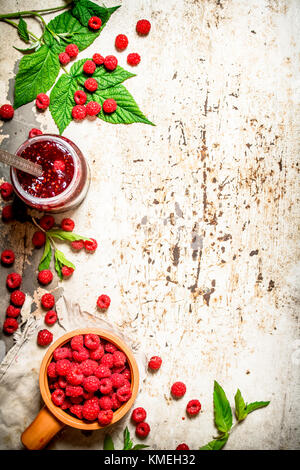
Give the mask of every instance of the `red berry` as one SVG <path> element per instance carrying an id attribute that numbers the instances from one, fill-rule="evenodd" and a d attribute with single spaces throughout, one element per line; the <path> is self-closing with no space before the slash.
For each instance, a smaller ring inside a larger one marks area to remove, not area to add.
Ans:
<path id="1" fill-rule="evenodd" d="M 22 278 L 20 274 L 16 273 L 9 273 L 6 280 L 7 287 L 10 289 L 14 289 L 19 288 L 22 282 Z"/>
<path id="2" fill-rule="evenodd" d="M 120 367 L 125 365 L 127 359 L 125 354 L 121 351 L 115 351 L 113 354 L 113 365 L 116 367 Z"/>
<path id="3" fill-rule="evenodd" d="M 104 354 L 100 360 L 100 365 L 104 365 L 110 368 L 112 368 L 114 363 L 113 355 L 108 353 L 106 354 Z"/>
<path id="4" fill-rule="evenodd" d="M 194 416 L 198 414 L 200 412 L 201 408 L 201 404 L 199 400 L 193 399 L 195 400 L 190 400 L 187 405 L 186 410 L 189 415 Z"/>
<path id="5" fill-rule="evenodd" d="M 117 395 L 118 394 L 114 393 L 111 395 L 111 399 L 112 403 L 111 408 L 114 410 L 118 409 L 122 404 L 119 400 L 118 401 Z"/>
<path id="6" fill-rule="evenodd" d="M 49 331 L 47 329 L 43 329 L 38 332 L 37 339 L 37 343 L 41 346 L 46 346 L 50 344 L 52 342 L 53 338 L 53 334 Z"/>
<path id="7" fill-rule="evenodd" d="M 54 169 L 57 171 L 63 171 L 61 172 L 65 171 L 65 165 L 64 161 L 60 160 L 55 160 L 53 164 Z"/>
<path id="8" fill-rule="evenodd" d="M 3 326 L 3 331 L 8 334 L 12 334 L 16 331 L 18 327 L 18 323 L 15 318 L 8 318 L 4 321 Z"/>
<path id="9" fill-rule="evenodd" d="M 53 275 L 51 271 L 47 269 L 45 270 L 43 270 L 38 273 L 38 281 L 43 285 L 48 285 L 53 279 Z"/>
<path id="10" fill-rule="evenodd" d="M 189 446 L 187 444 L 183 443 L 181 444 L 179 444 L 176 448 L 176 450 L 190 450 Z"/>
<path id="11" fill-rule="evenodd" d="M 82 372 L 85 376 L 89 376 L 94 375 L 94 373 L 98 366 L 98 364 L 95 360 L 87 359 L 80 364 L 80 367 Z"/>
<path id="12" fill-rule="evenodd" d="M 115 100 L 113 99 L 107 99 L 103 102 L 102 107 L 103 111 L 108 114 L 113 113 L 117 108 L 117 104 Z"/>
<path id="13" fill-rule="evenodd" d="M 56 370 L 56 366 L 55 362 L 51 362 L 48 366 L 47 369 L 47 373 L 48 377 L 52 378 L 56 378 L 57 376 Z"/>
<path id="14" fill-rule="evenodd" d="M 79 364 L 74 364 L 67 374 L 66 378 L 67 378 L 68 383 L 72 385 L 81 385 L 83 381 L 84 377 L 81 368 Z"/>
<path id="15" fill-rule="evenodd" d="M 97 304 L 98 308 L 102 310 L 102 309 L 106 309 L 110 306 L 111 300 L 109 296 L 102 294 L 104 295 L 100 295 L 97 300 Z"/>
<path id="16" fill-rule="evenodd" d="M 128 45 L 128 40 L 127 36 L 123 34 L 120 34 L 116 36 L 115 42 L 115 46 L 119 51 L 125 50 Z"/>
<path id="17" fill-rule="evenodd" d="M 72 336 L 71 343 L 71 347 L 73 350 L 77 350 L 77 351 L 81 349 L 82 348 L 84 343 L 84 339 L 83 335 L 77 335 L 73 337 Z"/>
<path id="18" fill-rule="evenodd" d="M 42 135 L 43 133 L 42 131 L 36 128 L 32 128 L 29 132 L 29 133 L 28 137 L 31 138 L 36 137 L 34 136 Z"/>
<path id="19" fill-rule="evenodd" d="M 141 59 L 140 55 L 137 53 L 129 53 L 127 57 L 127 63 L 132 66 L 135 66 L 139 64 Z"/>
<path id="20" fill-rule="evenodd" d="M 88 239 L 90 240 L 85 240 L 84 243 L 85 250 L 90 253 L 92 253 L 96 250 L 98 245 L 96 240 L 92 238 Z"/>
<path id="21" fill-rule="evenodd" d="M 76 398 L 82 396 L 83 394 L 83 390 L 82 386 L 68 385 L 66 387 L 66 395 L 72 397 L 72 398 Z"/>
<path id="22" fill-rule="evenodd" d="M 111 393 L 113 388 L 113 386 L 111 378 L 102 378 L 100 381 L 100 385 L 99 387 L 100 391 L 103 395 L 107 395 Z"/>
<path id="23" fill-rule="evenodd" d="M 65 392 L 61 389 L 57 389 L 51 394 L 51 398 L 54 404 L 58 406 L 61 406 L 63 403 L 65 399 Z"/>
<path id="24" fill-rule="evenodd" d="M 13 118 L 14 114 L 14 108 L 9 104 L 5 104 L 0 107 L 0 118 L 3 120 L 9 120 Z"/>
<path id="25" fill-rule="evenodd" d="M 57 322 L 58 317 L 57 314 L 54 310 L 50 310 L 46 313 L 45 318 L 45 323 L 50 326 Z"/>
<path id="26" fill-rule="evenodd" d="M 70 61 L 71 59 L 69 55 L 65 52 L 61 52 L 59 55 L 59 60 L 62 65 L 67 65 Z"/>
<path id="27" fill-rule="evenodd" d="M 14 305 L 10 305 L 7 307 L 6 314 L 7 317 L 16 318 L 18 317 L 20 313 L 20 309 L 13 306 Z"/>
<path id="28" fill-rule="evenodd" d="M 55 223 L 54 217 L 51 215 L 44 215 L 39 221 L 39 225 L 46 231 L 50 230 L 54 225 Z"/>
<path id="29" fill-rule="evenodd" d="M 98 53 L 95 53 L 92 58 L 94 63 L 97 65 L 103 65 L 104 61 L 104 57 Z"/>
<path id="30" fill-rule="evenodd" d="M 119 349 L 113 344 L 109 342 L 108 342 L 104 345 L 104 349 L 106 352 L 113 353 Z"/>
<path id="31" fill-rule="evenodd" d="M 101 106 L 98 102 L 92 101 L 90 101 L 87 105 L 86 107 L 87 115 L 92 116 L 94 116 L 98 114 L 101 110 Z"/>
<path id="32" fill-rule="evenodd" d="M 141 422 L 137 424 L 136 429 L 136 434 L 139 438 L 143 438 L 147 437 L 150 431 L 150 427 L 148 423 L 144 422 Z"/>
<path id="33" fill-rule="evenodd" d="M 6 265 L 10 265 L 14 263 L 15 257 L 15 255 L 13 251 L 11 250 L 4 250 L 1 255 L 1 260 L 2 264 Z"/>
<path id="34" fill-rule="evenodd" d="M 84 345 L 89 349 L 93 350 L 97 349 L 100 345 L 100 339 L 98 335 L 94 334 L 86 334 L 84 337 Z"/>
<path id="35" fill-rule="evenodd" d="M 78 55 L 79 51 L 78 46 L 75 44 L 70 44 L 66 46 L 65 51 L 69 56 L 70 58 L 74 58 Z"/>
<path id="36" fill-rule="evenodd" d="M 84 87 L 89 91 L 92 92 L 96 91 L 98 87 L 98 83 L 97 82 L 94 78 L 90 77 L 91 78 L 86 79 L 84 83 Z"/>
<path id="37" fill-rule="evenodd" d="M 85 106 L 81 105 L 77 105 L 72 108 L 72 117 L 77 120 L 83 120 L 86 116 L 86 110 Z"/>
<path id="38" fill-rule="evenodd" d="M 62 274 L 64 278 L 68 278 L 69 277 L 73 274 L 74 270 L 74 268 L 65 266 L 64 265 L 61 269 Z"/>
<path id="39" fill-rule="evenodd" d="M 86 103 L 87 97 L 86 93 L 82 90 L 77 90 L 74 94 L 74 99 L 76 104 L 79 105 L 84 105 Z"/>
<path id="40" fill-rule="evenodd" d="M 153 370 L 157 370 L 161 367 L 162 361 L 162 359 L 158 356 L 154 356 L 149 360 L 148 367 Z"/>
<path id="41" fill-rule="evenodd" d="M 182 397 L 186 392 L 186 387 L 184 383 L 179 381 L 177 382 L 176 382 L 172 385 L 171 390 L 172 395 L 177 398 Z"/>
<path id="42" fill-rule="evenodd" d="M 53 295 L 54 294 L 49 293 L 45 293 L 41 298 L 41 302 L 42 306 L 46 309 L 52 309 L 55 303 L 55 299 Z"/>
<path id="43" fill-rule="evenodd" d="M 93 375 L 86 377 L 83 380 L 83 386 L 86 391 L 91 392 L 96 392 L 99 388 L 100 383 L 99 379 L 95 376 L 91 376 Z"/>
<path id="44" fill-rule="evenodd" d="M 94 350 L 90 350 L 90 358 L 96 361 L 96 360 L 100 360 L 101 358 L 104 354 L 104 350 L 102 345 L 100 344 L 98 348 Z"/>
<path id="45" fill-rule="evenodd" d="M 62 359 L 56 362 L 56 371 L 58 375 L 63 376 L 67 376 L 67 375 L 71 369 L 72 365 L 72 363 L 67 359 Z"/>
<path id="46" fill-rule="evenodd" d="M 120 402 L 126 402 L 131 398 L 132 394 L 131 389 L 126 384 L 118 389 L 116 393 L 117 393 L 117 397 Z"/>
<path id="47" fill-rule="evenodd" d="M 5 182 L 0 185 L 0 190 L 1 196 L 3 200 L 7 200 L 10 199 L 13 194 L 13 187 L 10 183 L 6 182 Z"/>
<path id="48" fill-rule="evenodd" d="M 69 218 L 64 218 L 61 222 L 61 229 L 65 231 L 72 232 L 75 226 L 75 224 L 73 220 Z"/>
<path id="49" fill-rule="evenodd" d="M 125 377 L 122 374 L 118 373 L 113 373 L 110 378 L 113 387 L 118 389 L 124 385 L 126 381 Z"/>
<path id="50" fill-rule="evenodd" d="M 136 30 L 139 35 L 147 35 L 150 31 L 151 27 L 151 23 L 147 20 L 146 19 L 142 19 L 138 21 L 136 25 Z"/>
<path id="51" fill-rule="evenodd" d="M 93 16 L 89 19 L 88 24 L 88 25 L 91 29 L 95 30 L 99 30 L 100 29 L 102 24 L 102 20 L 98 17 L 97 16 Z"/>
<path id="52" fill-rule="evenodd" d="M 104 365 L 99 365 L 95 371 L 94 370 L 94 375 L 100 379 L 103 378 L 109 377 L 111 376 L 111 372 L 108 366 Z"/>
<path id="53" fill-rule="evenodd" d="M 71 410 L 69 411 L 77 417 L 77 418 L 82 419 L 82 413 L 83 405 L 77 404 L 76 405 L 72 405 L 69 410 Z"/>
<path id="54" fill-rule="evenodd" d="M 115 70 L 118 64 L 118 62 L 117 58 L 113 55 L 109 55 L 105 57 L 104 61 L 104 65 L 107 70 L 111 71 Z"/>
<path id="55" fill-rule="evenodd" d="M 37 95 L 36 100 L 36 105 L 38 109 L 42 110 L 46 109 L 49 105 L 50 104 L 50 100 L 48 96 L 46 95 L 47 94 L 41 93 Z"/>
<path id="56" fill-rule="evenodd" d="M 135 408 L 132 413 L 131 418 L 135 423 L 139 423 L 145 421 L 147 414 L 144 408 L 140 407 L 136 408 Z"/>
<path id="57" fill-rule="evenodd" d="M 73 351 L 72 355 L 74 360 L 77 362 L 81 362 L 84 361 L 90 357 L 89 355 L 89 351 L 84 347 L 83 347 L 76 351 Z"/>
<path id="58" fill-rule="evenodd" d="M 20 307 L 24 304 L 26 296 L 25 295 L 22 291 L 18 290 L 15 290 L 15 291 L 11 293 L 10 299 L 13 304 L 18 307 Z"/>
<path id="59" fill-rule="evenodd" d="M 46 236 L 44 232 L 40 231 L 36 231 L 33 235 L 32 239 L 33 245 L 37 248 L 39 248 L 45 245 L 46 240 Z"/>
<path id="60" fill-rule="evenodd" d="M 122 375 L 123 375 L 125 379 L 130 380 L 131 378 L 131 374 L 130 369 L 127 368 L 126 367 L 122 373 Z"/>
<path id="61" fill-rule="evenodd" d="M 101 426 L 105 426 L 111 423 L 111 422 L 113 418 L 113 411 L 111 410 L 101 410 L 98 415 L 98 421 Z"/>
<path id="62" fill-rule="evenodd" d="M 76 251 L 80 251 L 84 246 L 84 241 L 82 240 L 79 240 L 71 242 L 71 247 Z"/>
<path id="63" fill-rule="evenodd" d="M 98 402 L 98 399 L 93 399 L 93 398 L 89 400 L 86 400 L 83 406 L 82 413 L 83 418 L 90 421 L 97 419 L 100 409 Z"/>
<path id="64" fill-rule="evenodd" d="M 72 353 L 70 348 L 66 347 L 57 347 L 53 353 L 53 356 L 56 361 L 57 361 L 61 359 L 70 358 L 71 360 L 72 356 Z M 47 314 L 51 312 L 53 311 L 48 311 Z"/>
<path id="65" fill-rule="evenodd" d="M 83 70 L 86 74 L 90 74 L 91 75 L 95 72 L 96 68 L 96 64 L 92 61 L 91 60 L 87 60 L 83 65 Z"/>
<path id="66" fill-rule="evenodd" d="M 5 222 L 9 222 L 13 220 L 14 220 L 14 213 L 13 206 L 11 205 L 7 205 L 3 207 L 2 212 L 2 220 Z"/>

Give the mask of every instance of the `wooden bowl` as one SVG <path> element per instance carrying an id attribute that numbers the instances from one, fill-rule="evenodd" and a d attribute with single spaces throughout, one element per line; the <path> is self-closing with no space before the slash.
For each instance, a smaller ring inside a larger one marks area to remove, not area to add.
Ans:
<path id="1" fill-rule="evenodd" d="M 45 405 L 35 419 L 23 433 L 20 440 L 27 449 L 36 450 L 41 449 L 47 445 L 54 435 L 66 425 L 79 429 L 90 430 L 95 430 L 104 428 L 97 422 L 89 423 L 70 415 L 52 402 L 51 397 L 51 393 L 48 383 L 47 368 L 52 359 L 53 353 L 55 349 L 62 346 L 69 341 L 72 337 L 77 335 L 94 334 L 98 335 L 105 340 L 109 341 L 115 345 L 125 353 L 131 373 L 131 387 L 132 397 L 113 413 L 113 419 L 110 425 L 115 423 L 121 419 L 129 411 L 133 404 L 138 393 L 139 381 L 139 374 L 138 367 L 131 349 L 117 336 L 105 330 L 94 328 L 86 328 L 72 331 L 62 336 L 49 347 L 42 361 L 40 369 L 39 380 L 40 389 Z"/>

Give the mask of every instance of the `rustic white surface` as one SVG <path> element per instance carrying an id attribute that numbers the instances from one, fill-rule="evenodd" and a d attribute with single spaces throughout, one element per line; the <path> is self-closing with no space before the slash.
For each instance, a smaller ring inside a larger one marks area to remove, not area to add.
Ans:
<path id="1" fill-rule="evenodd" d="M 234 431 L 227 444 L 226 449 L 295 449 L 300 447 L 299 424 L 299 188 L 298 184 L 299 120 L 299 45 L 300 5 L 298 0 L 168 0 L 125 0 L 94 44 L 80 54 L 80 58 L 89 57 L 97 51 L 106 55 L 114 52 L 114 37 L 121 32 L 129 35 L 128 52 L 138 51 L 143 59 L 136 69 L 137 76 L 127 81 L 126 86 L 155 127 L 140 124 L 112 126 L 101 121 L 73 123 L 63 133 L 82 149 L 91 166 L 92 182 L 87 199 L 71 216 L 76 221 L 76 232 L 97 238 L 99 247 L 95 255 L 69 253 L 77 268 L 73 278 L 62 284 L 66 296 L 80 303 L 83 309 L 96 312 L 96 297 L 102 293 L 111 295 L 112 304 L 105 316 L 142 342 L 146 355 L 162 355 L 163 367 L 155 374 L 150 374 L 136 404 L 147 408 L 151 433 L 146 441 L 152 448 L 173 449 L 182 441 L 195 450 L 214 436 L 212 392 L 214 378 L 223 386 L 232 404 L 236 389 L 240 388 L 247 401 L 272 400 L 268 408 L 254 412 Z M 39 254 L 32 253 L 30 237 L 33 230 L 29 224 L 1 224 L 1 245 L 9 243 L 20 255 L 17 267 L 24 270 L 29 295 L 38 302 L 40 295 L 34 276 Z M 57 132 L 50 113 L 38 114 L 32 103 L 16 111 L 14 120 L 2 127 L 2 146 L 12 151 L 23 141 L 31 127 L 39 127 L 45 132 Z M 16 40 L 16 31 L 8 25 L 1 24 L 0 103 L 12 97 L 13 80 L 20 55 L 12 46 Z M 39 7 L 40 2 L 32 1 L 0 1 L 1 12 Z M 203 405 L 201 415 L 194 419 L 184 419 L 187 400 L 198 397 Z M 136 37 L 134 26 L 139 18 L 149 18 L 153 24 L 148 38 Z M 170 398 L 170 386 L 176 380 L 183 380 L 187 386 L 186 397 L 177 401 Z M 125 52 L 118 55 L 120 65 L 128 69 Z M 4 310 L 9 295 L 5 292 L 0 304 Z M 60 2 L 47 0 L 47 5 L 57 6 Z M 2 267 L 0 275 L 3 282 L 6 274 Z M 109 7 L 119 2 L 106 1 Z"/>

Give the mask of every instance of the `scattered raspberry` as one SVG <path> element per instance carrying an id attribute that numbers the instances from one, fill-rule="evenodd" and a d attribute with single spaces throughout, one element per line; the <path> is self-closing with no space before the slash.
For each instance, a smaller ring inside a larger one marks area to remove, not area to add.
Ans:
<path id="1" fill-rule="evenodd" d="M 13 304 L 18 307 L 20 307 L 24 304 L 26 295 L 21 291 L 19 290 L 15 290 L 15 291 L 11 293 L 10 299 Z"/>
<path id="2" fill-rule="evenodd" d="M 84 377 L 84 376 L 81 369 L 79 365 L 73 365 L 66 377 L 69 384 L 74 385 L 78 385 L 82 384 Z"/>
<path id="3" fill-rule="evenodd" d="M 82 419 L 82 413 L 83 405 L 78 404 L 76 405 L 72 405 L 70 408 L 70 412 L 76 416 L 77 418 Z"/>
<path id="4" fill-rule="evenodd" d="M 95 376 L 91 376 L 93 375 L 86 377 L 83 380 L 83 386 L 86 391 L 91 392 L 96 392 L 99 388 L 100 383 L 99 379 Z M 105 380 L 107 379 L 102 379 Z"/>
<path id="5" fill-rule="evenodd" d="M 143 438 L 147 437 L 150 431 L 150 427 L 148 423 L 144 422 L 141 422 L 137 424 L 136 429 L 136 434 L 139 438 Z"/>
<path id="6" fill-rule="evenodd" d="M 74 268 L 65 266 L 64 265 L 61 269 L 62 274 L 64 278 L 68 278 L 69 277 L 73 274 L 74 270 Z"/>
<path id="7" fill-rule="evenodd" d="M 94 334 L 86 334 L 84 338 L 84 343 L 87 348 L 93 350 L 97 349 L 100 345 L 100 339 L 98 335 Z"/>
<path id="8" fill-rule="evenodd" d="M 82 240 L 79 240 L 71 242 L 71 247 L 76 251 L 80 251 L 84 246 L 84 241 Z"/>
<path id="9" fill-rule="evenodd" d="M 65 397 L 65 392 L 61 389 L 56 389 L 51 395 L 51 397 L 52 401 L 55 405 L 60 406 L 63 404 Z"/>
<path id="10" fill-rule="evenodd" d="M 29 133 L 28 137 L 31 138 L 35 137 L 39 135 L 42 135 L 43 133 L 42 131 L 36 128 L 32 128 L 29 132 Z"/>
<path id="11" fill-rule="evenodd" d="M 125 377 L 121 374 L 117 373 L 113 373 L 110 378 L 113 387 L 118 389 L 118 388 L 122 387 L 125 383 Z"/>
<path id="12" fill-rule="evenodd" d="M 198 414 L 200 412 L 201 408 L 201 404 L 199 400 L 193 399 L 195 400 L 190 400 L 187 405 L 186 410 L 189 415 L 194 416 Z"/>
<path id="13" fill-rule="evenodd" d="M 118 64 L 118 61 L 116 57 L 112 55 L 109 55 L 105 57 L 104 61 L 104 65 L 107 70 L 111 71 L 115 70 Z"/>
<path id="14" fill-rule="evenodd" d="M 3 120 L 9 120 L 13 118 L 14 114 L 14 108 L 9 104 L 5 104 L 0 107 L 0 118 Z"/>
<path id="15" fill-rule="evenodd" d="M 103 309 L 107 309 L 110 305 L 111 301 L 109 296 L 102 294 L 104 295 L 100 295 L 97 300 L 97 304 L 98 308 L 102 310 Z"/>
<path id="16" fill-rule="evenodd" d="M 50 326 L 56 323 L 56 322 L 58 318 L 57 314 L 54 310 L 50 310 L 46 313 L 45 318 L 45 320 L 44 320 L 47 325 Z"/>
<path id="17" fill-rule="evenodd" d="M 39 248 L 45 245 L 46 240 L 46 236 L 44 232 L 40 231 L 36 231 L 33 235 L 32 240 L 33 245 L 37 248 Z"/>
<path id="18" fill-rule="evenodd" d="M 83 335 L 77 335 L 73 337 L 72 336 L 71 343 L 71 348 L 74 350 L 79 350 L 83 347 L 84 341 Z"/>
<path id="19" fill-rule="evenodd" d="M 87 60 L 84 64 L 83 67 L 83 71 L 87 74 L 91 75 L 95 72 L 96 68 L 96 64 L 92 61 L 91 60 Z"/>
<path id="20" fill-rule="evenodd" d="M 111 422 L 113 418 L 113 411 L 111 410 L 101 410 L 98 415 L 98 421 L 101 426 L 105 426 L 111 423 Z"/>
<path id="21" fill-rule="evenodd" d="M 71 58 L 76 58 L 79 52 L 78 46 L 75 44 L 70 44 L 66 46 L 65 51 L 69 56 Z"/>
<path id="22" fill-rule="evenodd" d="M 9 273 L 6 280 L 6 284 L 9 289 L 14 289 L 19 288 L 22 282 L 22 277 L 20 274 L 16 273 Z"/>
<path id="23" fill-rule="evenodd" d="M 74 360 L 77 362 L 81 362 L 84 361 L 90 357 L 89 354 L 89 350 L 84 347 L 83 347 L 76 351 L 73 351 L 72 355 Z"/>
<path id="24" fill-rule="evenodd" d="M 65 52 L 61 52 L 59 55 L 59 60 L 62 65 L 67 65 L 70 61 L 71 59 L 69 55 Z"/>
<path id="25" fill-rule="evenodd" d="M 104 354 L 100 360 L 100 365 L 104 365 L 108 367 L 109 368 L 113 367 L 114 362 L 113 355 L 108 353 L 106 354 Z"/>
<path id="26" fill-rule="evenodd" d="M 48 366 L 47 369 L 47 373 L 48 377 L 52 378 L 56 378 L 57 376 L 56 370 L 56 366 L 55 362 L 51 362 Z"/>
<path id="27" fill-rule="evenodd" d="M 108 114 L 110 114 L 114 112 L 117 108 L 117 104 L 115 100 L 113 99 L 107 99 L 103 102 L 102 107 L 103 111 Z"/>
<path id="28" fill-rule="evenodd" d="M 69 218 L 64 218 L 61 222 L 61 229 L 65 231 L 72 232 L 75 226 L 75 224 L 73 220 Z"/>
<path id="29" fill-rule="evenodd" d="M 126 385 L 123 385 L 125 386 L 119 388 L 116 393 L 117 393 L 117 397 L 119 401 L 123 403 L 123 402 L 127 402 L 131 397 L 132 393 L 130 388 Z"/>
<path id="30" fill-rule="evenodd" d="M 113 353 L 119 349 L 112 343 L 108 342 L 104 345 L 104 349 L 106 352 Z"/>
<path id="31" fill-rule="evenodd" d="M 98 245 L 96 240 L 92 238 L 88 239 L 90 240 L 85 240 L 84 243 L 85 250 L 90 253 L 92 253 L 96 250 Z"/>
<path id="32" fill-rule="evenodd" d="M 97 81 L 93 78 L 92 79 L 91 77 L 84 81 L 84 86 L 88 91 L 93 92 L 97 90 L 98 86 L 98 85 Z"/>
<path id="33" fill-rule="evenodd" d="M 129 53 L 127 57 L 127 63 L 132 66 L 136 66 L 140 63 L 141 59 L 140 55 L 137 53 Z"/>
<path id="34" fill-rule="evenodd" d="M 109 377 L 111 376 L 111 372 L 109 368 L 105 365 L 99 365 L 95 371 L 94 370 L 94 375 L 100 379 L 103 378 Z"/>
<path id="35" fill-rule="evenodd" d="M 86 116 L 86 110 L 85 106 L 81 105 L 75 105 L 72 109 L 72 117 L 77 120 L 83 120 Z"/>
<path id="36" fill-rule="evenodd" d="M 49 105 L 50 104 L 50 100 L 48 96 L 46 94 L 42 93 L 41 93 L 37 95 L 36 100 L 36 104 L 37 108 L 41 110 L 45 110 Z"/>
<path id="37" fill-rule="evenodd" d="M 15 255 L 13 251 L 11 250 L 4 250 L 1 255 L 1 260 L 2 264 L 6 265 L 10 265 L 14 263 L 15 257 Z"/>
<path id="38" fill-rule="evenodd" d="M 150 31 L 151 27 L 151 23 L 147 20 L 146 19 L 142 19 L 138 21 L 136 25 L 136 30 L 138 34 L 143 36 L 147 35 Z"/>
<path id="39" fill-rule="evenodd" d="M 90 101 L 87 105 L 86 107 L 87 115 L 92 116 L 96 116 L 101 110 L 101 106 L 98 102 L 94 101 Z"/>
<path id="40" fill-rule="evenodd" d="M 176 450 L 190 450 L 189 446 L 187 444 L 183 443 L 181 444 L 179 444 L 176 448 Z"/>
<path id="41" fill-rule="evenodd" d="M 101 55 L 99 53 L 95 53 L 92 58 L 94 63 L 97 65 L 103 65 L 105 58 Z"/>
<path id="42" fill-rule="evenodd" d="M 84 105 L 86 103 L 87 97 L 86 93 L 85 92 L 81 90 L 77 90 L 74 94 L 74 100 L 77 105 Z"/>
<path id="43" fill-rule="evenodd" d="M 104 378 L 100 380 L 100 385 L 99 387 L 100 391 L 103 395 L 107 395 L 111 393 L 113 388 L 113 386 L 112 382 L 110 378 Z"/>
<path id="44" fill-rule="evenodd" d="M 100 29 L 102 24 L 102 20 L 98 17 L 97 16 L 93 16 L 89 19 L 88 24 L 88 25 L 91 29 L 95 30 L 99 30 Z"/>
<path id="45" fill-rule="evenodd" d="M 14 318 L 8 318 L 4 321 L 3 326 L 3 331 L 8 334 L 12 334 L 16 331 L 18 327 L 18 323 L 16 319 Z"/>
<path id="46" fill-rule="evenodd" d="M 112 401 L 110 397 L 108 396 L 104 396 L 99 399 L 99 405 L 102 410 L 107 410 L 112 409 Z"/>
<path id="47" fill-rule="evenodd" d="M 67 376 L 67 375 L 70 371 L 72 366 L 71 362 L 67 359 L 61 359 L 56 362 L 56 371 L 58 375 L 63 376 Z"/>
<path id="48" fill-rule="evenodd" d="M 178 398 L 183 396 L 186 392 L 186 387 L 184 383 L 182 382 L 176 382 L 172 385 L 171 390 L 171 392 L 174 397 Z"/>
<path id="49" fill-rule="evenodd" d="M 157 370 L 161 367 L 162 361 L 162 359 L 158 356 L 154 356 L 149 359 L 148 367 L 152 370 Z"/>
<path id="50" fill-rule="evenodd" d="M 55 299 L 53 295 L 54 294 L 49 293 L 45 293 L 41 298 L 41 302 L 42 306 L 46 309 L 51 309 L 53 308 L 55 303 Z"/>
<path id="51" fill-rule="evenodd" d="M 83 389 L 81 386 L 77 385 L 67 385 L 66 388 L 66 395 L 71 397 L 73 398 L 81 396 L 83 393 Z"/>
<path id="52" fill-rule="evenodd" d="M 84 376 L 89 376 L 94 375 L 94 373 L 98 366 L 98 364 L 95 360 L 87 359 L 80 364 L 80 368 Z"/>
<path id="53" fill-rule="evenodd" d="M 11 205 L 7 205 L 3 207 L 2 212 L 2 220 L 5 222 L 9 222 L 13 220 L 14 220 L 14 213 L 13 206 Z"/>
<path id="54" fill-rule="evenodd" d="M 5 182 L 0 185 L 0 190 L 1 196 L 3 200 L 7 200 L 10 199 L 14 192 L 12 184 L 8 182 Z"/>
<path id="55" fill-rule="evenodd" d="M 125 365 L 127 359 L 125 354 L 121 351 L 115 351 L 113 354 L 113 365 L 116 367 L 120 367 Z"/>
<path id="56" fill-rule="evenodd" d="M 122 404 L 118 399 L 117 396 L 116 392 L 115 394 L 114 392 L 111 396 L 111 401 L 112 403 L 111 408 L 114 410 L 118 409 Z"/>
<path id="57" fill-rule="evenodd" d="M 21 310 L 20 309 L 13 306 L 14 305 L 9 305 L 6 310 L 6 315 L 7 317 L 16 318 L 19 316 Z"/>
<path id="58" fill-rule="evenodd" d="M 97 419 L 100 409 L 98 402 L 98 399 L 90 399 L 85 402 L 83 406 L 82 413 L 83 418 L 90 421 Z"/>
<path id="59" fill-rule="evenodd" d="M 47 269 L 45 270 L 43 270 L 38 273 L 38 281 L 43 285 L 48 285 L 53 279 L 53 275 L 51 271 Z"/>
<path id="60" fill-rule="evenodd" d="M 135 423 L 140 423 L 144 421 L 145 421 L 147 414 L 144 408 L 140 407 L 136 408 L 135 408 L 132 413 L 131 418 Z"/>
<path id="61" fill-rule="evenodd" d="M 55 224 L 55 220 L 53 216 L 51 215 L 44 215 L 39 221 L 39 223 L 40 227 L 44 229 L 46 231 L 50 230 L 54 225 Z"/>
<path id="62" fill-rule="evenodd" d="M 52 342 L 53 338 L 53 334 L 49 331 L 47 329 L 43 329 L 38 332 L 37 339 L 37 343 L 41 346 L 46 346 L 50 344 Z"/>
<path id="63" fill-rule="evenodd" d="M 128 40 L 127 36 L 123 34 L 120 34 L 116 36 L 115 43 L 115 47 L 120 51 L 121 51 L 125 50 L 128 45 Z"/>
<path id="64" fill-rule="evenodd" d="M 104 350 L 102 345 L 100 343 L 100 345 L 97 349 L 93 350 L 90 351 L 90 358 L 96 361 L 101 359 L 101 358 L 104 354 Z"/>
<path id="65" fill-rule="evenodd" d="M 56 361 L 57 361 L 61 359 L 72 358 L 72 354 L 71 350 L 67 347 L 57 347 L 53 353 L 53 356 Z M 50 310 L 47 314 L 53 311 Z"/>

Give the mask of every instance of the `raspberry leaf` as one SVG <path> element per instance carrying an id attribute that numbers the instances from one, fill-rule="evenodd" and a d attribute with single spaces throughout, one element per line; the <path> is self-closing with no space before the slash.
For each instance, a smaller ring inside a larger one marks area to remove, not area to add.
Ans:
<path id="1" fill-rule="evenodd" d="M 39 272 L 40 271 L 45 269 L 49 269 L 50 264 L 52 256 L 52 250 L 49 238 L 50 237 L 46 236 L 46 240 L 44 248 L 44 251 L 38 267 Z"/>
<path id="2" fill-rule="evenodd" d="M 72 120 L 72 109 L 75 104 L 74 101 L 74 94 L 78 87 L 76 80 L 73 80 L 71 76 L 67 74 L 63 74 L 58 80 L 52 90 L 50 94 L 50 104 L 49 108 L 52 116 L 59 130 L 59 133 L 62 134 L 66 127 L 69 125 Z"/>
<path id="3" fill-rule="evenodd" d="M 115 449 L 113 441 L 110 435 L 108 434 L 106 434 L 104 440 L 103 446 L 103 450 L 113 450 Z"/>
<path id="4" fill-rule="evenodd" d="M 19 23 L 17 29 L 18 33 L 20 37 L 25 43 L 29 43 L 30 39 L 27 27 L 27 24 L 25 20 L 21 17 L 20 18 Z"/>
<path id="5" fill-rule="evenodd" d="M 229 437 L 229 433 L 228 435 L 227 433 L 219 439 L 216 439 L 211 441 L 207 444 L 199 449 L 200 450 L 221 450 L 227 442 Z"/>
<path id="6" fill-rule="evenodd" d="M 51 237 L 56 238 L 60 240 L 64 240 L 72 242 L 74 241 L 83 240 L 89 240 L 89 238 L 84 237 L 75 233 L 61 230 L 50 230 L 46 233 Z"/>
<path id="7" fill-rule="evenodd" d="M 213 400 L 214 404 L 214 410 L 215 424 L 220 433 L 227 433 L 231 429 L 232 425 L 232 411 L 228 400 L 224 391 L 220 385 L 215 381 L 214 384 Z"/>
<path id="8" fill-rule="evenodd" d="M 239 389 L 238 389 L 234 398 L 235 400 L 235 411 L 238 421 L 241 421 L 245 419 L 247 415 L 246 409 L 246 405 Z"/>
<path id="9" fill-rule="evenodd" d="M 103 90 L 120 84 L 126 80 L 137 75 L 126 70 L 119 66 L 113 71 L 109 72 L 103 67 L 97 67 L 93 74 L 93 78 L 97 80 L 98 86 L 98 90 Z M 93 60 L 91 59 L 83 59 L 81 67 L 81 74 L 78 73 L 77 77 L 78 79 L 78 83 L 84 88 L 84 83 L 87 78 L 83 71 L 83 65 L 86 60 Z"/>
<path id="10" fill-rule="evenodd" d="M 55 268 L 57 272 L 60 279 L 63 279 L 62 271 L 62 267 L 65 266 L 73 268 L 75 271 L 75 266 L 73 263 L 66 259 L 65 255 L 60 251 L 61 250 L 56 249 L 54 254 L 55 264 Z"/>
<path id="11" fill-rule="evenodd" d="M 93 16 L 99 17 L 102 21 L 102 25 L 99 31 L 101 31 L 110 17 L 113 12 L 119 8 L 119 6 L 108 8 L 98 5 L 88 0 L 74 0 L 74 6 L 71 12 L 73 16 L 79 20 L 82 25 L 87 27 L 89 19 Z"/>

